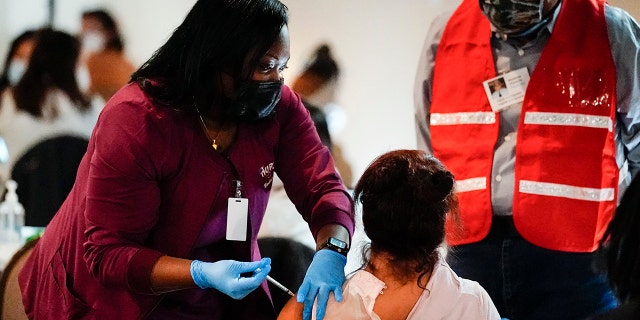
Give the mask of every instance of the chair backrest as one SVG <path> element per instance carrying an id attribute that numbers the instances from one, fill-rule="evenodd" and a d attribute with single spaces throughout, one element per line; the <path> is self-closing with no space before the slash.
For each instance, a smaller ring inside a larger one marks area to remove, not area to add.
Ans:
<path id="1" fill-rule="evenodd" d="M 0 298 L 2 299 L 0 305 L 0 319 L 7 320 L 17 320 L 28 319 L 26 315 L 22 301 L 21 291 L 18 282 L 18 275 L 28 257 L 39 238 L 30 240 L 19 250 L 14 254 L 4 269 L 0 278 Z"/>
<path id="2" fill-rule="evenodd" d="M 18 184 L 16 192 L 25 209 L 25 225 L 29 226 L 44 227 L 48 224 L 53 216 L 58 210 L 66 198 L 74 183 L 79 164 L 87 149 L 88 143 L 87 139 L 75 136 L 64 135 L 51 138 L 40 142 L 31 148 L 22 156 L 16 162 L 12 169 L 11 176 Z"/>

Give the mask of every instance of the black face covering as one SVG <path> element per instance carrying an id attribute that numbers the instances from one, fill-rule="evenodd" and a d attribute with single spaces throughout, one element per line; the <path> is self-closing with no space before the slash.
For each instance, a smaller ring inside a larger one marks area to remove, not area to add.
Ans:
<path id="1" fill-rule="evenodd" d="M 505 34 L 513 35 L 522 33 L 535 26 L 543 21 L 543 10 L 544 0 L 480 0 L 480 6 L 485 15 L 498 30 Z"/>
<path id="2" fill-rule="evenodd" d="M 231 100 L 229 110 L 232 116 L 241 121 L 253 121 L 261 119 L 271 114 L 281 97 L 281 92 L 283 81 L 259 81 L 249 80 L 238 86 L 237 97 Z"/>

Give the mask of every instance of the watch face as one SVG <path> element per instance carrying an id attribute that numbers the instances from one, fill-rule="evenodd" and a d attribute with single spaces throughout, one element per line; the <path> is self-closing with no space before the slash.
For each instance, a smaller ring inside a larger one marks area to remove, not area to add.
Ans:
<path id="1" fill-rule="evenodd" d="M 328 240 L 328 242 L 332 245 L 342 249 L 347 249 L 347 244 L 344 242 L 335 238 L 331 237 Z"/>

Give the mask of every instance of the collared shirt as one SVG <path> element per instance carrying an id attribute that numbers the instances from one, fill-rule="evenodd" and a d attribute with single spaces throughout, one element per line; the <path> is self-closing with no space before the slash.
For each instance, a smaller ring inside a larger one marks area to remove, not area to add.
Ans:
<path id="1" fill-rule="evenodd" d="M 487 292 L 477 282 L 458 277 L 446 262 L 443 260 L 436 263 L 430 279 L 426 287 L 408 315 L 407 320 L 430 319 L 500 319 L 498 312 Z M 373 310 L 377 296 L 384 293 L 385 283 L 370 273 L 364 270 L 358 270 L 345 283 L 343 287 L 343 300 L 340 304 L 329 298 L 324 320 L 337 319 L 354 319 L 379 320 L 380 318 Z M 312 315 L 315 320 L 315 309 Z"/>
<path id="2" fill-rule="evenodd" d="M 616 102 L 616 158 L 621 171 L 621 192 L 640 169 L 640 106 L 640 73 L 635 71 L 640 65 L 640 27 L 628 13 L 619 8 L 605 5 L 605 16 L 612 55 L 616 66 Z M 500 129 L 494 155 L 491 190 L 493 213 L 497 215 L 511 215 L 514 184 L 515 144 L 518 124 L 520 116 L 521 103 L 500 112 Z M 434 63 L 437 48 L 446 24 L 453 12 L 448 12 L 435 19 L 428 33 L 418 69 L 414 94 L 417 138 L 418 148 L 431 151 L 431 138 L 429 126 L 426 120 L 430 110 Z M 522 45 L 513 39 L 503 39 L 495 33 L 491 41 L 497 75 L 525 67 L 532 73 L 550 36 L 562 4 L 561 2 L 548 25 L 539 31 L 536 38 Z M 626 174 L 627 167 L 630 174 Z"/>

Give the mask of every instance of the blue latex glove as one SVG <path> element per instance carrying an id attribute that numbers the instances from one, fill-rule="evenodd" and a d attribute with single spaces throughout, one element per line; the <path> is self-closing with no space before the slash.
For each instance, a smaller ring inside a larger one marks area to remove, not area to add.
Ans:
<path id="1" fill-rule="evenodd" d="M 190 269 L 192 278 L 199 287 L 204 289 L 213 288 L 237 300 L 245 297 L 259 286 L 266 278 L 271 268 L 270 264 L 271 262 L 270 258 L 263 258 L 262 260 L 253 262 L 240 262 L 232 260 L 223 260 L 211 263 L 204 262 L 197 260 L 192 261 Z M 244 277 L 240 275 L 248 273 L 252 276 Z"/>
<path id="2" fill-rule="evenodd" d="M 346 257 L 332 250 L 324 249 L 316 253 L 307 271 L 302 284 L 297 293 L 297 302 L 304 302 L 303 317 L 304 320 L 310 320 L 312 315 L 313 305 L 317 296 L 317 301 L 316 320 L 322 320 L 324 316 L 328 299 L 331 291 L 334 292 L 335 299 L 338 303 L 342 301 L 342 286 L 345 280 L 344 268 L 346 264 Z"/>

